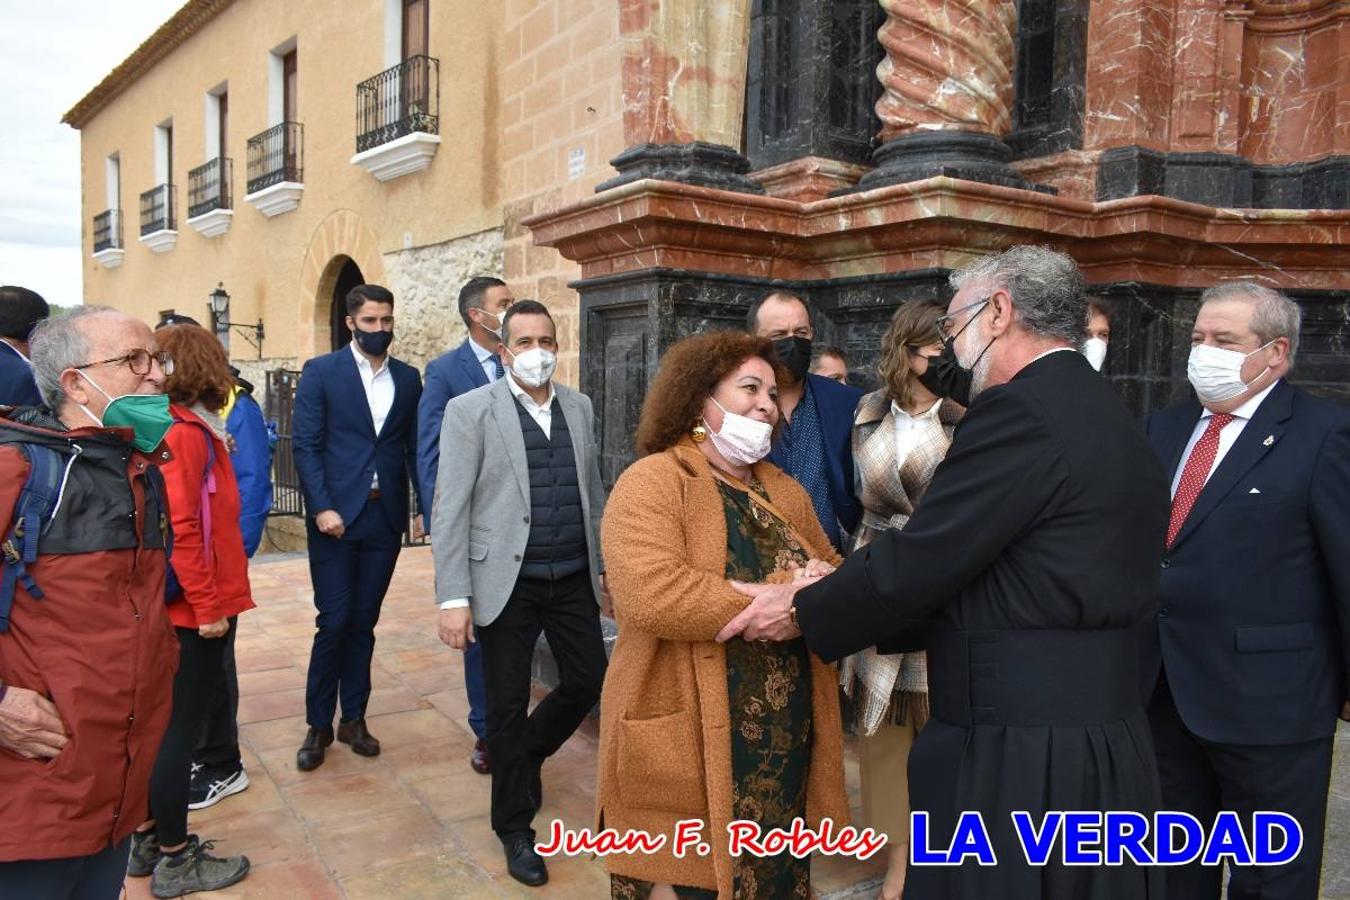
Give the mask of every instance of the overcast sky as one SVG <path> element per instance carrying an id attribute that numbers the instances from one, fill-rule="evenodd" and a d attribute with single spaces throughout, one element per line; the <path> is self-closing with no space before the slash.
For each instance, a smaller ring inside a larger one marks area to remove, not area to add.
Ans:
<path id="1" fill-rule="evenodd" d="M 184 0 L 132 0 L 123 3 L 104 0 L 0 0 L 0 284 L 18 284 L 36 290 L 52 303 L 71 305 L 82 302 L 79 133 L 60 122 L 60 117 L 180 7 Z"/>

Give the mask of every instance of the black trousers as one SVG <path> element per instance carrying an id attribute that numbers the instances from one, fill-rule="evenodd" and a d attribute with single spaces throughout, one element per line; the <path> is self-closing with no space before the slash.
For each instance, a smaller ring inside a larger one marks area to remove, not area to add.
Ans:
<path id="1" fill-rule="evenodd" d="M 217 675 L 208 700 L 208 706 L 193 760 L 213 772 L 234 771 L 241 766 L 237 720 L 239 697 L 235 652 L 235 642 L 237 627 L 237 615 L 229 618 L 230 629 L 224 640 L 225 644 L 222 666 Z"/>
<path id="2" fill-rule="evenodd" d="M 116 844 L 90 856 L 42 860 L 0 862 L 0 900 L 116 900 L 121 895 L 128 865 L 130 835 Z"/>
<path id="3" fill-rule="evenodd" d="M 320 533 L 313 518 L 307 518 L 308 556 L 316 610 L 316 627 L 307 679 L 306 704 L 308 725 L 315 728 L 330 728 L 340 699 L 342 721 L 364 718 L 370 692 L 370 668 L 375 642 L 374 631 L 401 548 L 401 533 L 389 524 L 378 500 L 370 500 L 353 522 L 348 523 L 341 539 Z"/>
<path id="4" fill-rule="evenodd" d="M 1331 771 L 1333 737 L 1285 745 L 1240 745 L 1211 742 L 1188 731 L 1178 712 L 1165 677 L 1160 678 L 1148 710 L 1159 764 L 1164 808 L 1192 813 L 1208 831 L 1220 810 L 1234 810 L 1248 829 L 1255 811 L 1279 811 L 1295 816 L 1303 830 L 1303 848 L 1296 858 L 1284 866 L 1230 866 L 1228 900 L 1313 900 L 1317 898 L 1323 850 L 1326 805 Z M 1209 900 L 1221 896 L 1221 867 L 1195 864 L 1167 868 L 1167 897 L 1188 900 Z"/>
<path id="5" fill-rule="evenodd" d="M 491 624 L 475 630 L 481 644 L 487 694 L 487 741 L 492 760 L 491 827 L 503 841 L 522 834 L 534 838 L 532 821 L 542 802 L 541 769 L 543 762 L 563 745 L 598 701 L 607 664 L 597 605 L 589 573 L 585 571 L 557 580 L 520 579 L 501 614 Z M 559 685 L 528 713 L 534 650 L 542 630 L 558 664 Z"/>
<path id="6" fill-rule="evenodd" d="M 160 846 L 176 846 L 186 840 L 191 762 L 204 716 L 216 684 L 216 673 L 222 668 L 225 638 L 202 638 L 195 629 L 176 627 L 180 648 L 180 662 L 173 686 L 173 710 L 151 776 L 149 801 L 151 818 L 156 820 Z"/>

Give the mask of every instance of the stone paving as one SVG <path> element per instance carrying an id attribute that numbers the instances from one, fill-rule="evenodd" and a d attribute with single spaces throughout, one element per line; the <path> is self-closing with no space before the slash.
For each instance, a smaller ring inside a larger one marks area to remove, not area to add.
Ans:
<path id="1" fill-rule="evenodd" d="M 550 883 L 540 890 L 521 887 L 506 875 L 501 848 L 488 823 L 489 778 L 472 773 L 467 761 L 474 740 L 467 724 L 461 657 L 436 639 L 430 550 L 421 546 L 403 552 L 377 631 L 369 725 L 384 747 L 374 760 L 355 756 L 345 745 L 333 744 L 321 769 L 303 774 L 294 767 L 295 752 L 304 735 L 304 682 L 314 618 L 306 558 L 291 553 L 254 560 L 251 576 L 258 609 L 241 616 L 237 647 L 241 697 L 239 715 L 242 749 L 251 787 L 189 817 L 192 832 L 217 841 L 216 853 L 249 855 L 254 869 L 239 886 L 210 895 L 219 898 L 345 898 L 349 900 L 505 897 L 607 898 L 607 880 L 600 861 L 584 858 L 550 860 Z M 597 731 L 591 720 L 544 767 L 545 804 L 535 824 L 541 830 L 556 816 L 573 829 L 592 825 Z M 1350 900 L 1350 731 L 1341 728 L 1322 896 L 1331 900 Z M 822 897 L 874 896 L 881 861 L 817 860 L 813 883 Z M 128 879 L 128 900 L 150 898 L 148 879 Z M 857 768 L 850 748 L 846 765 L 851 799 L 857 804 Z"/>

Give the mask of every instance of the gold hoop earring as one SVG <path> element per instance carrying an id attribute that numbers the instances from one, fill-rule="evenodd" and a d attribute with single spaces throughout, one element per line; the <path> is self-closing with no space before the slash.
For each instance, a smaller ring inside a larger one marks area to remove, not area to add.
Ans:
<path id="1" fill-rule="evenodd" d="M 701 424 L 696 424 L 691 430 L 691 436 L 695 443 L 702 443 L 707 440 L 708 434 L 707 429 Z"/>

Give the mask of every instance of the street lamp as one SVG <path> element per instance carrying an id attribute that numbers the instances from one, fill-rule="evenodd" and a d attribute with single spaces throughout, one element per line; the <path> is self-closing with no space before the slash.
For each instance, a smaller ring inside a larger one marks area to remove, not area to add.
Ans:
<path id="1" fill-rule="evenodd" d="M 230 296 L 223 287 L 223 282 L 218 282 L 217 288 L 208 295 L 208 305 L 211 315 L 214 331 L 228 352 L 229 344 L 229 333 L 231 329 L 238 330 L 243 338 L 258 351 L 258 359 L 262 359 L 262 345 L 265 335 L 263 322 L 260 317 L 256 325 L 243 325 L 231 323 L 229 319 Z"/>

